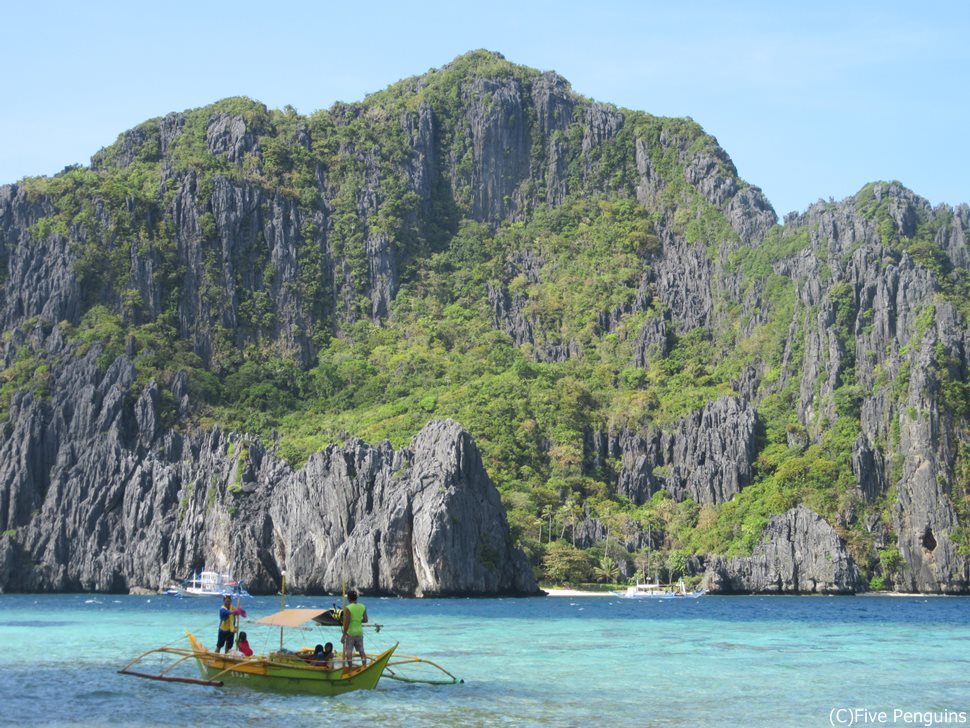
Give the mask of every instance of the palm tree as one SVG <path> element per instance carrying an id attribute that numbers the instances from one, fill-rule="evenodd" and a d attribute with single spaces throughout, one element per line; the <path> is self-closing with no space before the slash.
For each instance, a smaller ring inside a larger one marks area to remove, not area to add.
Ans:
<path id="1" fill-rule="evenodd" d="M 649 582 L 649 573 L 653 560 L 653 554 L 649 548 L 645 548 L 637 553 L 634 559 L 634 564 L 638 572 L 643 575 L 645 580 Z"/>
<path id="2" fill-rule="evenodd" d="M 606 529 L 606 535 L 604 549 L 606 555 L 609 556 L 613 517 L 614 513 L 613 504 L 607 502 L 599 505 L 596 516 L 600 522 Z"/>
<path id="3" fill-rule="evenodd" d="M 548 519 L 548 542 L 552 542 L 552 521 L 555 510 L 550 504 L 543 507 L 541 514 L 541 518 Z M 540 544 L 541 542 L 541 529 L 540 531 Z"/>
<path id="4" fill-rule="evenodd" d="M 560 536 L 560 540 L 564 538 L 567 528 L 571 526 L 572 532 L 572 545 L 575 546 L 576 542 L 576 535 L 575 531 L 577 522 L 579 521 L 582 514 L 582 510 L 578 504 L 572 498 L 568 498 L 560 508 L 557 513 L 557 517 L 561 520 L 562 528 Z"/>
<path id="5" fill-rule="evenodd" d="M 620 568 L 613 560 L 605 555 L 600 561 L 598 566 L 594 567 L 594 574 L 600 581 L 610 583 L 615 583 L 620 574 Z"/>

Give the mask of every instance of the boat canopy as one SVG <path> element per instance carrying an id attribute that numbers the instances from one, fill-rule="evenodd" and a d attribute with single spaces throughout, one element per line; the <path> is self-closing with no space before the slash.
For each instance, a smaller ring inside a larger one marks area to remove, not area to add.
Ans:
<path id="1" fill-rule="evenodd" d="M 305 608 L 301 609 L 286 609 L 267 616 L 255 621 L 254 624 L 293 628 L 297 628 L 332 610 L 326 609 L 320 609 Z"/>

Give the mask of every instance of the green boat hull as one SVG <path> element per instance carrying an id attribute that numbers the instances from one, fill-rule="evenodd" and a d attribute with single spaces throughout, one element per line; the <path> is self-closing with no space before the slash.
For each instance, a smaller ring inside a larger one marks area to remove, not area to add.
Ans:
<path id="1" fill-rule="evenodd" d="M 331 670 L 311 666 L 299 658 L 282 655 L 272 655 L 265 658 L 245 659 L 228 656 L 218 656 L 214 653 L 195 654 L 203 678 L 207 680 L 220 681 L 226 686 L 238 686 L 275 692 L 310 694 L 326 696 L 339 695 L 356 690 L 375 689 L 397 645 L 375 658 L 365 666 L 346 671 L 340 668 Z"/>

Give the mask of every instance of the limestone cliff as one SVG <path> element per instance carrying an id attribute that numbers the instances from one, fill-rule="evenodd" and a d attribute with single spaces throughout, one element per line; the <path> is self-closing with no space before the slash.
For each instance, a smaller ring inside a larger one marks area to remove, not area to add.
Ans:
<path id="1" fill-rule="evenodd" d="M 0 312 L 4 377 L 0 389 L 0 587 L 8 589 L 151 588 L 204 565 L 229 565 L 258 589 L 273 590 L 284 557 L 295 588 L 332 590 L 344 576 L 366 590 L 409 594 L 532 593 L 544 547 L 558 536 L 589 548 L 622 536 L 621 572 L 632 575 L 633 551 L 711 548 L 751 556 L 713 562 L 731 590 L 842 591 L 871 585 L 926 592 L 970 591 L 968 238 L 970 207 L 932 206 L 898 183 L 873 183 L 842 202 L 821 202 L 779 224 L 763 192 L 740 179 L 727 153 L 690 119 L 666 119 L 585 99 L 558 75 L 512 65 L 496 54 L 479 50 L 357 102 L 304 116 L 241 98 L 149 120 L 95 155 L 90 166 L 0 187 Z M 463 412 L 514 517 L 512 529 L 471 437 L 456 424 L 432 424 L 397 452 L 344 436 L 293 472 L 274 452 L 285 416 L 307 411 L 306 392 L 317 398 L 314 416 L 411 423 L 405 442 L 429 419 Z M 213 419 L 251 413 L 252 432 L 228 434 Z M 858 570 L 826 571 L 836 537 Z M 628 514 L 619 526 L 606 501 Z M 825 527 L 795 507 L 808 504 Z"/>
<path id="2" fill-rule="evenodd" d="M 856 565 L 833 528 L 808 508 L 800 506 L 774 518 L 765 531 L 763 540 L 749 557 L 714 557 L 707 566 L 701 586 L 715 593 L 785 593 L 808 594 L 849 594 L 865 588 Z"/>
<path id="3" fill-rule="evenodd" d="M 204 567 L 230 570 L 256 593 L 276 592 L 283 567 L 289 587 L 297 591 L 337 592 L 348 583 L 365 592 L 415 596 L 537 593 L 536 583 L 522 553 L 513 547 L 504 511 L 471 437 L 455 422 L 430 422 L 404 450 L 352 440 L 317 453 L 301 470 L 293 471 L 253 438 L 214 429 L 181 433 L 161 427 L 158 405 L 162 394 L 153 382 L 135 399 L 128 397 L 134 377 L 132 362 L 120 357 L 102 373 L 97 364 L 100 346 L 73 360 L 55 330 L 48 340 L 48 355 L 70 361 L 53 367 L 56 396 L 45 402 L 28 393 L 16 396 L 0 452 L 0 479 L 3 483 L 0 518 L 19 525 L 0 536 L 0 591 L 126 591 L 133 588 L 159 589 Z"/>

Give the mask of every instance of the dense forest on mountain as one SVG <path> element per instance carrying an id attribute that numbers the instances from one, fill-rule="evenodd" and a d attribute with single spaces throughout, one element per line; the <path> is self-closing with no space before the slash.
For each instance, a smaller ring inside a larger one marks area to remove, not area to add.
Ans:
<path id="1" fill-rule="evenodd" d="M 0 415 L 10 439 L 26 392 L 37 402 L 56 395 L 58 367 L 94 352 L 102 372 L 123 356 L 134 365 L 131 402 L 154 383 L 163 430 L 240 432 L 235 457 L 244 461 L 253 442 L 300 469 L 319 450 L 354 439 L 403 447 L 431 420 L 454 419 L 470 433 L 506 508 L 513 538 L 541 577 L 552 582 L 614 581 L 644 575 L 698 580 L 711 556 L 750 558 L 773 519 L 803 505 L 834 529 L 860 574 L 859 587 L 964 592 L 970 582 L 970 395 L 968 384 L 968 207 L 931 206 L 897 182 L 874 182 L 844 201 L 822 201 L 780 223 L 762 191 L 742 180 L 715 138 L 690 119 L 666 118 L 594 102 L 573 92 L 566 81 L 479 50 L 365 98 L 305 116 L 239 97 L 144 122 L 95 155 L 90 165 L 4 187 L 0 196 L 0 261 L 4 334 Z M 0 527 L 13 539 L 32 517 L 8 487 L 0 502 Z"/>

